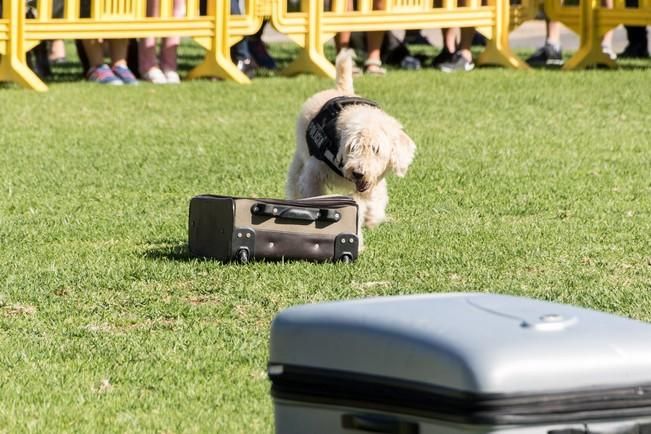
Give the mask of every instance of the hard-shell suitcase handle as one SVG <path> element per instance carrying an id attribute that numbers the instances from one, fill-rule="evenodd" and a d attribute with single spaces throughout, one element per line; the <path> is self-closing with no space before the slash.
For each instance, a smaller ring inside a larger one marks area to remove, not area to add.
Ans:
<path id="1" fill-rule="evenodd" d="M 251 212 L 253 215 L 282 218 L 286 219 L 315 222 L 316 221 L 324 221 L 335 222 L 341 219 L 341 215 L 337 210 L 302 207 L 293 207 L 274 204 L 258 203 L 254 203 L 251 208 Z"/>

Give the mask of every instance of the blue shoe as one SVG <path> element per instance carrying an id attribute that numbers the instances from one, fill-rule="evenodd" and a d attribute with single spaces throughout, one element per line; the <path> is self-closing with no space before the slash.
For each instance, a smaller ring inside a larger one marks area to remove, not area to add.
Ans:
<path id="1" fill-rule="evenodd" d="M 127 66 L 121 65 L 117 65 L 112 68 L 113 73 L 125 84 L 130 85 L 137 85 L 138 81 L 135 76 L 132 72 Z"/>
<path id="2" fill-rule="evenodd" d="M 88 81 L 102 84 L 113 85 L 122 85 L 123 83 L 121 79 L 116 76 L 108 65 L 103 64 L 98 66 L 90 68 L 87 74 Z"/>

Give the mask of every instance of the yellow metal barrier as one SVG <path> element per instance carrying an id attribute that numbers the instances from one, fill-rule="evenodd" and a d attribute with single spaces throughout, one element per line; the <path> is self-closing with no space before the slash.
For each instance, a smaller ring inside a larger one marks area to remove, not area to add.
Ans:
<path id="1" fill-rule="evenodd" d="M 2 56 L 0 59 L 0 81 L 11 81 L 16 82 L 25 87 L 29 87 L 41 91 L 47 90 L 47 88 L 31 69 L 29 69 L 26 63 L 26 53 L 28 50 L 25 38 L 25 19 L 15 19 L 14 17 L 19 16 L 24 17 L 26 12 L 25 4 L 25 0 L 5 0 L 3 3 L 3 20 L 6 24 L 6 30 L 4 43 L 0 47 Z"/>
<path id="2" fill-rule="evenodd" d="M 0 13 L 0 56 L 5 55 L 6 51 L 7 43 L 9 39 L 9 24 L 8 19 L 4 18 Z"/>
<path id="3" fill-rule="evenodd" d="M 533 0 L 523 0 L 522 4 L 511 8 L 508 0 L 467 0 L 469 6 L 458 6 L 456 0 L 443 0 L 442 6 L 436 7 L 431 0 L 386 0 L 386 10 L 373 10 L 373 0 L 359 0 L 356 11 L 346 11 L 344 0 L 334 0 L 330 11 L 324 10 L 324 0 L 301 0 L 301 12 L 289 12 L 285 1 L 272 1 L 271 6 L 271 22 L 278 31 L 287 35 L 302 48 L 298 58 L 283 72 L 288 75 L 309 72 L 323 76 L 333 78 L 335 73 L 334 66 L 324 57 L 323 45 L 338 32 L 440 28 L 453 27 L 474 27 L 490 40 L 477 62 L 481 64 L 492 64 L 524 69 L 528 66 L 511 52 L 508 41 L 508 37 L 511 21 L 514 27 L 534 17 L 536 5 Z"/>
<path id="4" fill-rule="evenodd" d="M 191 37 L 207 50 L 204 61 L 190 72 L 189 78 L 210 76 L 233 80 L 240 83 L 250 83 L 249 79 L 231 62 L 230 47 L 247 35 L 253 34 L 261 27 L 263 18 L 256 13 L 255 0 L 246 0 L 245 15 L 230 15 L 230 0 L 208 0 L 207 15 L 199 15 L 199 0 L 187 0 L 187 14 L 182 17 L 172 17 L 172 0 L 161 0 L 161 12 L 159 17 L 146 17 L 146 0 L 90 0 L 90 18 L 79 18 L 80 0 L 65 0 L 63 18 L 52 18 L 53 0 L 39 0 L 37 5 L 38 17 L 33 19 L 25 18 L 25 0 L 5 0 L 4 20 L 0 20 L 0 53 L 4 54 L 0 61 L 0 81 L 14 81 L 25 87 L 40 91 L 48 90 L 45 84 L 26 66 L 25 53 L 43 40 L 56 39 L 113 39 L 174 36 Z"/>
<path id="5" fill-rule="evenodd" d="M 230 0 L 209 0 L 206 15 L 199 14 L 199 0 L 187 0 L 187 11 L 184 17 L 173 17 L 171 0 L 161 0 L 161 14 L 156 17 L 147 17 L 147 0 L 64 0 L 64 10 L 61 18 L 53 18 L 53 0 L 38 0 L 36 7 L 38 14 L 36 18 L 25 18 L 25 0 L 5 0 L 4 16 L 0 21 L 0 81 L 14 81 L 26 87 L 41 91 L 47 90 L 45 84 L 26 66 L 25 53 L 44 39 L 115 39 L 172 36 L 191 37 L 207 50 L 205 61 L 190 72 L 189 77 L 214 76 L 246 84 L 250 80 L 230 61 L 230 47 L 247 35 L 255 33 L 261 27 L 264 17 L 270 17 L 275 28 L 297 43 L 302 49 L 298 57 L 284 72 L 289 75 L 305 72 L 311 72 L 328 77 L 334 77 L 334 66 L 324 57 L 323 45 L 338 32 L 457 27 L 475 27 L 490 40 L 478 60 L 479 64 L 492 64 L 524 69 L 527 65 L 511 53 L 508 41 L 509 30 L 534 16 L 537 0 L 523 0 L 519 5 L 510 5 L 508 0 L 466 0 L 467 5 L 459 6 L 456 0 L 440 0 L 441 5 L 435 6 L 431 0 L 387 0 L 386 10 L 373 10 L 373 0 L 359 0 L 357 10 L 347 11 L 343 0 L 332 0 L 331 11 L 324 10 L 324 0 L 301 0 L 301 12 L 288 12 L 286 0 L 246 0 L 245 15 L 230 15 Z M 89 1 L 90 18 L 79 18 L 83 6 L 88 6 Z"/>
<path id="6" fill-rule="evenodd" d="M 578 6 L 563 5 L 563 0 L 545 0 L 545 9 L 549 17 L 564 24 L 580 36 L 580 48 L 564 65 L 563 69 L 579 69 L 597 65 L 603 65 L 615 68 L 616 64 L 608 55 L 604 54 L 601 48 L 601 41 L 606 33 L 621 24 L 627 25 L 646 26 L 651 24 L 651 0 L 639 0 L 639 7 L 626 7 L 624 0 L 615 0 L 613 9 L 600 6 L 599 0 L 581 0 Z"/>

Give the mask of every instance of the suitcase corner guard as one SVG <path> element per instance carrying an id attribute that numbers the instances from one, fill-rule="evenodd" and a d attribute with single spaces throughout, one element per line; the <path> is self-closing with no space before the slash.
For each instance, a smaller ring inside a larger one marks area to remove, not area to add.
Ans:
<path id="1" fill-rule="evenodd" d="M 357 259 L 359 247 L 359 238 L 354 234 L 343 233 L 336 236 L 335 239 L 334 256 L 333 260 L 348 263 Z"/>
<path id="2" fill-rule="evenodd" d="M 247 263 L 255 257 L 255 231 L 250 228 L 238 228 L 233 232 L 232 245 L 232 254 L 234 260 L 242 264 Z"/>

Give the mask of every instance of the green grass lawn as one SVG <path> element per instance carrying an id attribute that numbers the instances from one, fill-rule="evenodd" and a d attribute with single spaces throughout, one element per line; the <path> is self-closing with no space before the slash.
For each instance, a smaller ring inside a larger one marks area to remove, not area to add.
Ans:
<path id="1" fill-rule="evenodd" d="M 390 178 L 390 221 L 365 234 L 366 250 L 355 264 L 261 263 L 240 266 L 190 259 L 186 251 L 188 199 L 199 193 L 273 197 L 283 196 L 285 174 L 293 151 L 294 118 L 306 97 L 333 84 L 312 76 L 258 78 L 248 87 L 225 82 L 195 81 L 176 86 L 107 87 L 63 79 L 43 95 L 5 85 L 0 94 L 0 433 L 46 432 L 239 433 L 272 433 L 273 415 L 266 372 L 269 324 L 278 310 L 301 303 L 372 296 L 434 292 L 489 291 L 575 304 L 651 322 L 651 102 L 649 65 L 631 63 L 618 71 L 515 71 L 493 68 L 449 76 L 429 69 L 416 72 L 391 71 L 385 78 L 363 77 L 355 82 L 358 93 L 376 100 L 402 122 L 419 147 L 416 160 L 405 179 Z M 186 71 L 195 58 L 181 60 Z"/>

